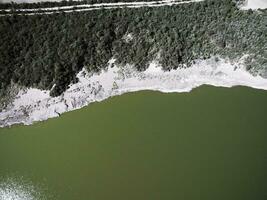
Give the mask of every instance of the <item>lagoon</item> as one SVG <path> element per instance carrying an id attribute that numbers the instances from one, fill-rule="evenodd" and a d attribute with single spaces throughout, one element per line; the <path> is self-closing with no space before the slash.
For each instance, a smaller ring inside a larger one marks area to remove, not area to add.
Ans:
<path id="1" fill-rule="evenodd" d="M 267 126 L 266 122 L 267 104 L 267 92 L 244 87 L 224 88 L 219 88 L 208 86 L 202 86 L 189 93 L 174 93 L 164 94 L 159 92 L 145 91 L 114 97 L 102 102 L 91 104 L 87 107 L 71 112 L 65 113 L 59 117 L 36 123 L 30 126 L 19 125 L 0 129 L 0 200 L 5 200 L 9 198 L 33 200 L 45 199 L 66 200 L 106 199 L 113 200 L 155 200 L 159 199 L 168 200 L 176 199 L 191 200 L 265 200 L 267 196 Z"/>

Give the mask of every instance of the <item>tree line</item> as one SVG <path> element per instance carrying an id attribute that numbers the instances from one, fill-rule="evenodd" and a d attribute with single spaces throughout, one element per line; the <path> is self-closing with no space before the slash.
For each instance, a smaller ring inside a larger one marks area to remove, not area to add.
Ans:
<path id="1" fill-rule="evenodd" d="M 265 74 L 267 70 L 266 40 L 267 36 L 267 10 L 256 11 L 240 11 L 232 0 L 208 0 L 203 2 L 173 6 L 166 6 L 154 8 L 147 7 L 136 9 L 125 8 L 121 9 L 99 10 L 84 12 L 61 13 L 50 15 L 43 15 L 21 16 L 16 15 L 0 17 L 0 96 L 5 96 L 6 92 L 12 84 L 49 90 L 55 85 L 51 92 L 51 96 L 58 96 L 67 89 L 70 83 L 75 83 L 77 74 L 84 66 L 90 72 L 97 72 L 107 67 L 108 61 L 112 58 L 116 58 L 116 64 L 122 66 L 126 64 L 131 64 L 138 70 L 142 71 L 146 69 L 151 61 L 159 57 L 159 61 L 164 70 L 190 67 L 196 59 L 207 59 L 214 55 L 224 57 L 233 60 L 239 59 L 245 54 L 249 55 L 246 60 L 247 69 L 256 74 Z M 124 39 L 129 33 L 133 38 L 129 40 Z"/>

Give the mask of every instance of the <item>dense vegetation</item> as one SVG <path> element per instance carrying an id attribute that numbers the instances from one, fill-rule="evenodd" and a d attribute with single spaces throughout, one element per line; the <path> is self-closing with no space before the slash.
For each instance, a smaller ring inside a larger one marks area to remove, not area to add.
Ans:
<path id="1" fill-rule="evenodd" d="M 246 11 L 240 11 L 231 0 L 208 0 L 200 3 L 185 4 L 177 6 L 167 6 L 154 8 L 124 9 L 97 10 L 88 12 L 61 13 L 50 15 L 19 16 L 17 15 L 0 17 L 0 96 L 5 95 L 8 88 L 13 84 L 29 87 L 35 87 L 43 89 L 51 89 L 54 84 L 56 85 L 51 92 L 52 96 L 60 95 L 72 82 L 76 82 L 76 74 L 85 66 L 90 72 L 97 72 L 103 68 L 107 67 L 107 63 L 113 56 L 121 67 L 127 63 L 132 64 L 139 70 L 145 70 L 150 62 L 160 55 L 159 60 L 165 71 L 175 68 L 188 67 L 197 59 L 206 59 L 214 55 L 235 59 L 239 59 L 246 54 L 251 55 L 246 59 L 248 69 L 253 73 L 265 75 L 267 67 L 267 10 L 262 10 L 258 12 Z M 133 36 L 132 40 L 124 37 L 129 34 Z"/>

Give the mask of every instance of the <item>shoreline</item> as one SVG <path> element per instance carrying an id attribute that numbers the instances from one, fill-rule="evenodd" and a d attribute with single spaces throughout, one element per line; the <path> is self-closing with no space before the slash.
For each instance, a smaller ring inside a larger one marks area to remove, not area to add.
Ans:
<path id="1" fill-rule="evenodd" d="M 224 87 L 245 86 L 257 89 L 267 90 L 267 80 L 259 76 L 254 76 L 245 70 L 241 62 L 233 64 L 225 60 L 221 59 L 217 62 L 213 58 L 206 60 L 197 60 L 195 64 L 189 68 L 185 68 L 163 72 L 157 61 L 152 61 L 149 67 L 145 72 L 137 72 L 131 65 L 126 65 L 123 69 L 116 66 L 111 67 L 114 63 L 114 59 L 110 59 L 108 69 L 98 74 L 90 74 L 84 69 L 77 74 L 78 83 L 70 85 L 68 89 L 60 96 L 53 98 L 49 96 L 49 91 L 43 91 L 38 89 L 30 88 L 20 91 L 14 100 L 0 114 L 0 127 L 9 127 L 16 124 L 30 125 L 38 121 L 42 121 L 59 116 L 63 113 L 79 109 L 92 103 L 102 101 L 111 97 L 121 95 L 127 93 L 147 90 L 152 91 L 158 91 L 164 93 L 175 93 L 189 92 L 193 89 L 203 85 L 209 85 L 217 87 Z"/>

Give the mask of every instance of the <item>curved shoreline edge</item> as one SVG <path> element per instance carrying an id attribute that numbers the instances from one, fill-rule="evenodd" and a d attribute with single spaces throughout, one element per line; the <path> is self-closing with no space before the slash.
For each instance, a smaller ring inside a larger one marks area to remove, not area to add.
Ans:
<path id="1" fill-rule="evenodd" d="M 0 127 L 5 127 L 17 124 L 31 125 L 35 122 L 47 120 L 47 119 L 60 116 L 62 113 L 78 109 L 88 105 L 94 102 L 100 102 L 110 97 L 120 95 L 126 93 L 147 90 L 159 91 L 164 93 L 183 92 L 189 92 L 193 89 L 203 85 L 209 85 L 221 87 L 245 86 L 260 89 L 267 90 L 267 80 L 260 76 L 254 76 L 247 71 L 241 61 L 237 63 L 230 63 L 228 60 L 211 58 L 207 60 L 197 60 L 195 64 L 191 67 L 163 72 L 157 61 L 152 62 L 147 70 L 143 72 L 136 71 L 132 66 L 128 65 L 122 68 L 114 65 L 114 59 L 110 59 L 108 69 L 98 74 L 90 74 L 84 69 L 77 74 L 79 82 L 75 84 L 71 84 L 67 90 L 60 96 L 54 98 L 49 96 L 49 91 L 45 91 L 33 88 L 30 88 L 20 91 L 15 98 L 0 114 Z"/>

